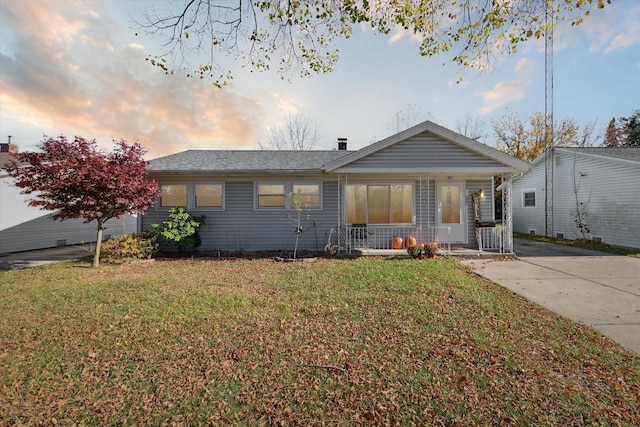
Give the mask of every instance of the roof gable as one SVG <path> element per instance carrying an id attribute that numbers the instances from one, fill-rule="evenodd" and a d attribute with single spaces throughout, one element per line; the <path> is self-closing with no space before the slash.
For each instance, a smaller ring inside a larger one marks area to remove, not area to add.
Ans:
<path id="1" fill-rule="evenodd" d="M 326 165 L 326 172 L 351 172 L 361 170 L 395 172 L 411 170 L 417 172 L 477 171 L 488 172 L 524 172 L 530 168 L 529 164 L 488 146 L 427 121 L 348 155 L 337 159 Z"/>

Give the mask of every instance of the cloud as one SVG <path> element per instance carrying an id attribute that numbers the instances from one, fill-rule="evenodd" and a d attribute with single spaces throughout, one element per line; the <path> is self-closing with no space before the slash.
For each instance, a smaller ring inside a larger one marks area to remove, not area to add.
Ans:
<path id="1" fill-rule="evenodd" d="M 264 110 L 252 97 L 239 95 L 228 89 L 220 90 L 205 81 L 177 76 L 167 76 L 150 66 L 145 60 L 145 54 L 140 44 L 117 39 L 126 30 L 109 20 L 98 3 L 74 2 L 9 2 L 2 5 L 4 27 L 2 36 L 9 35 L 2 45 L 0 80 L 0 114 L 3 123 L 11 121 L 41 129 L 51 137 L 60 133 L 96 138 L 100 142 L 123 138 L 131 142 L 138 141 L 155 157 L 190 148 L 254 148 L 257 144 L 257 137 L 263 125 Z"/>
<path id="2" fill-rule="evenodd" d="M 531 83 L 531 76 L 534 71 L 534 61 L 526 57 L 519 60 L 514 67 L 514 72 L 521 77 L 513 80 L 500 82 L 494 85 L 491 91 L 477 92 L 476 95 L 481 97 L 484 105 L 480 109 L 481 114 L 487 114 L 499 108 L 512 101 L 525 98 L 526 93 L 526 89 Z"/>
<path id="3" fill-rule="evenodd" d="M 627 48 L 640 43 L 640 30 L 638 26 L 640 26 L 640 21 L 634 27 L 625 32 L 617 34 L 611 41 L 604 51 L 605 54 L 609 53 L 613 51 Z"/>
<path id="4" fill-rule="evenodd" d="M 392 30 L 388 42 L 390 44 L 394 44 L 400 41 L 405 38 L 412 42 L 421 43 L 423 40 L 424 35 L 408 30 L 406 30 L 397 24 Z"/>
<path id="5" fill-rule="evenodd" d="M 627 48 L 640 43 L 640 33 L 638 29 L 640 25 L 640 5 L 633 5 L 616 3 L 606 5 L 603 9 L 594 8 L 579 26 L 571 26 L 571 20 L 561 21 L 554 32 L 554 51 L 558 52 L 562 50 L 579 46 L 586 42 L 590 52 L 598 52 L 609 53 L 615 50 Z M 539 50 L 544 50 L 544 42 L 537 45 Z"/>
<path id="6" fill-rule="evenodd" d="M 524 57 L 517 62 L 515 67 L 514 70 L 517 74 L 523 74 L 530 75 L 533 73 L 534 69 L 534 61 L 528 57 Z"/>
<path id="7" fill-rule="evenodd" d="M 478 93 L 482 98 L 484 102 L 484 106 L 480 108 L 480 111 L 483 115 L 489 113 L 501 107 L 511 101 L 524 98 L 526 85 L 522 81 L 515 81 L 501 82 L 497 83 L 491 91 Z"/>

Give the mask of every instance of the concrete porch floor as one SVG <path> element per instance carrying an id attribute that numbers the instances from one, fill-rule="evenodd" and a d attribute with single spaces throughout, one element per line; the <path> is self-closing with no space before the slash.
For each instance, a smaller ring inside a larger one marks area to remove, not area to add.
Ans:
<path id="1" fill-rule="evenodd" d="M 452 250 L 438 250 L 437 255 L 440 256 L 450 256 L 463 259 L 484 259 L 507 258 L 515 258 L 515 253 L 500 253 L 496 251 L 481 251 L 477 249 L 463 248 L 452 248 Z M 408 254 L 406 249 L 354 249 L 351 254 L 358 256 L 404 256 Z"/>

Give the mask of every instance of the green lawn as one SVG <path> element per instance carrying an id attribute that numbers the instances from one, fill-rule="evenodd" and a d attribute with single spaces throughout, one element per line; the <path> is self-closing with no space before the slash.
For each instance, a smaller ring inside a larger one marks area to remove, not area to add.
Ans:
<path id="1" fill-rule="evenodd" d="M 362 259 L 283 264 L 269 260 L 177 260 L 92 268 L 84 260 L 0 274 L 0 425 L 356 425 L 640 425 L 640 358 L 589 328 L 561 318 L 470 272 L 454 260 Z"/>

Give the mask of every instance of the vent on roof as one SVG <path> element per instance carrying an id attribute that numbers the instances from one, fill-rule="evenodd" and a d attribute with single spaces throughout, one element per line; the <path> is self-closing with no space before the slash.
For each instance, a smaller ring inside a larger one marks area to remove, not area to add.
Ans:
<path id="1" fill-rule="evenodd" d="M 347 138 L 338 138 L 338 150 L 341 151 L 346 151 L 347 149 Z"/>

